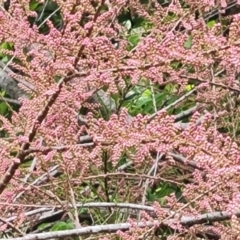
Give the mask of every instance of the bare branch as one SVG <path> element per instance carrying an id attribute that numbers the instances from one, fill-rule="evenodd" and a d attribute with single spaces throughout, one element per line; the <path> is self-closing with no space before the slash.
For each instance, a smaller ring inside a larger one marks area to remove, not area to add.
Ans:
<path id="1" fill-rule="evenodd" d="M 102 233 L 106 232 L 111 233 L 115 232 L 119 230 L 126 231 L 131 227 L 131 223 L 119 223 L 117 224 L 99 225 L 87 227 L 83 227 L 79 229 L 68 230 L 34 234 L 29 234 L 23 237 L 11 238 L 7 238 L 10 240 L 42 240 L 54 238 L 71 237 L 81 236 L 89 234 L 95 234 Z M 193 217 L 185 216 L 181 217 L 180 223 L 183 225 L 188 227 L 197 224 L 201 224 L 209 222 L 221 221 L 230 220 L 233 215 L 240 217 L 240 209 L 232 214 L 228 212 L 216 212 L 198 215 Z M 164 223 L 156 220 L 155 221 L 139 222 L 135 224 L 141 228 L 145 227 L 149 227 L 160 226 L 158 227 L 169 225 L 173 220 L 172 218 Z"/>

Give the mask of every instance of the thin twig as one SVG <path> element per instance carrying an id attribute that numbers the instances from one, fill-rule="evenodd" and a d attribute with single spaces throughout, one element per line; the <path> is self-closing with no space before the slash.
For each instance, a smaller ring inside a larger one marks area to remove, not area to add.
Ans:
<path id="1" fill-rule="evenodd" d="M 25 233 L 21 231 L 18 227 L 14 226 L 12 223 L 1 217 L 0 216 L 0 221 L 6 224 L 10 227 L 13 229 L 11 230 L 14 230 L 20 234 L 21 236 L 25 236 Z"/>
<path id="2" fill-rule="evenodd" d="M 240 93 L 240 89 L 238 88 L 236 88 L 219 83 L 213 82 L 212 82 L 205 80 L 204 80 L 199 77 L 190 77 L 186 75 L 180 75 L 180 77 L 191 79 L 199 82 L 211 84 L 210 85 L 221 87 L 221 88 L 230 90 L 235 92 Z"/>
<path id="3" fill-rule="evenodd" d="M 11 103 L 21 106 L 22 105 L 20 101 L 14 99 L 3 97 L 1 95 L 1 98 L 4 102 Z"/>
<path id="4" fill-rule="evenodd" d="M 91 176 L 81 178 L 84 180 L 89 180 L 99 178 L 113 177 L 120 178 L 124 176 L 126 180 L 127 179 L 147 179 L 158 180 L 162 180 L 162 181 L 171 183 L 183 186 L 185 186 L 185 184 L 181 183 L 171 180 L 160 177 L 156 176 L 158 177 L 142 174 L 138 174 L 130 173 L 119 172 L 115 173 L 112 173 L 102 174 Z"/>
<path id="5" fill-rule="evenodd" d="M 170 104 L 166 107 L 155 113 L 150 116 L 148 120 L 149 121 L 153 120 L 158 114 L 160 111 L 165 111 L 176 105 L 187 98 L 188 97 L 196 91 L 196 89 L 193 89 L 178 99 L 174 102 Z"/>
<path id="6" fill-rule="evenodd" d="M 163 154 L 160 154 L 158 151 L 157 156 L 153 165 L 149 171 L 147 175 L 150 176 L 151 176 L 151 175 L 155 177 L 156 176 L 156 172 L 158 167 L 158 163 L 159 161 L 163 156 Z M 144 185 L 144 189 L 142 199 L 142 205 L 144 205 L 146 200 L 147 190 L 149 186 L 150 180 L 151 179 L 147 178 L 145 183 Z M 141 216 L 139 213 L 138 217 L 138 221 L 140 221 Z"/>

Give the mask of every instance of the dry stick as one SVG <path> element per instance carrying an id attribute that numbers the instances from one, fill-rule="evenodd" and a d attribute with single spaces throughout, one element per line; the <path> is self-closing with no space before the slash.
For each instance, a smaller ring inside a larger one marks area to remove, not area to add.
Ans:
<path id="1" fill-rule="evenodd" d="M 154 212 L 154 208 L 150 206 L 128 203 L 119 203 L 99 202 L 95 202 L 91 203 L 76 203 L 76 207 L 79 208 L 105 208 L 109 207 L 114 208 L 121 208 L 137 210 L 141 211 L 145 211 L 153 213 Z M 4 202 L 0 202 L 0 205 L 26 207 L 39 207 L 39 209 L 34 210 L 24 213 L 25 216 L 30 216 L 46 212 L 52 213 L 53 214 L 49 214 L 45 217 L 44 215 L 37 220 L 41 220 L 47 217 L 53 216 L 53 215 L 57 213 L 52 212 L 53 209 L 62 209 L 56 212 L 59 214 L 64 212 L 61 205 L 54 205 L 56 206 L 48 205 L 36 205 L 16 204 L 9 204 Z M 18 216 L 13 216 L 4 220 L 7 222 L 10 222 L 15 220 Z M 167 208 L 162 208 L 165 210 L 169 213 L 173 213 L 173 211 L 171 211 Z M 68 204 L 68 208 L 73 208 L 72 204 Z"/>
<path id="2" fill-rule="evenodd" d="M 175 117 L 174 121 L 177 122 L 185 118 L 190 116 L 195 112 L 199 110 L 202 106 L 198 103 L 193 107 L 191 108 L 181 112 L 179 114 L 175 115 Z"/>
<path id="3" fill-rule="evenodd" d="M 227 220 L 231 218 L 232 214 L 231 214 L 227 212 L 214 212 L 210 213 L 207 213 L 192 217 L 188 216 L 182 216 L 180 220 L 181 224 L 187 226 L 191 226 L 195 224 L 200 224 L 211 221 L 211 222 L 216 221 L 220 221 Z M 87 203 L 81 204 L 79 203 L 78 202 L 76 206 L 80 208 L 101 208 L 110 207 L 125 208 L 154 212 L 154 211 L 153 207 L 136 204 L 124 203 L 111 203 L 96 202 L 92 203 Z M 25 213 L 26 217 L 41 212 L 51 211 L 52 207 L 53 206 L 49 206 L 45 205 L 46 206 L 42 206 L 43 208 L 35 210 Z M 171 211 L 167 208 L 162 208 L 165 210 L 169 213 L 170 213 L 172 217 L 178 215 L 177 212 L 181 211 L 182 209 L 187 207 L 188 203 L 176 212 Z M 14 206 L 27 206 L 29 205 L 14 204 L 10 204 L 3 202 L 5 203 L 0 203 L 0 204 Z M 205 194 L 206 192 L 203 193 L 193 200 L 193 202 L 197 200 Z M 240 217 L 240 210 L 239 210 L 234 213 L 232 213 L 238 217 Z M 12 221 L 17 218 L 16 217 L 12 217 L 5 220 L 6 221 Z M 210 191 L 217 187 L 219 185 L 217 185 L 208 190 L 209 191 Z M 57 208 L 55 209 L 60 208 L 62 206 L 58 205 L 54 207 Z M 69 208 L 73 206 L 69 204 Z M 43 239 L 49 239 L 47 238 L 40 238 Z M 167 222 L 167 219 L 163 220 Z M 38 237 L 38 234 L 34 236 Z M 38 239 L 36 238 L 30 238 L 33 239 Z M 63 210 L 60 211 L 63 212 Z M 23 239 L 22 237 L 21 240 Z"/>
<path id="4" fill-rule="evenodd" d="M 180 154 L 172 153 L 174 152 L 169 152 L 168 155 L 172 157 L 175 161 L 180 163 L 184 165 L 187 165 L 195 169 L 201 170 L 205 170 L 204 169 L 197 166 L 196 162 L 195 162 L 191 160 L 186 161 L 186 158 L 184 157 Z M 127 162 L 129 163 L 124 164 L 118 168 L 118 171 L 122 171 L 129 166 L 130 166 L 134 163 L 131 161 Z"/>
<path id="5" fill-rule="evenodd" d="M 1 95 L 1 98 L 4 102 L 11 103 L 21 106 L 22 105 L 20 101 L 14 99 L 3 97 Z"/>
<path id="6" fill-rule="evenodd" d="M 216 84 L 215 86 L 216 81 L 213 69 L 213 66 L 211 66 L 210 69 L 211 73 L 211 77 L 212 89 L 213 93 L 216 93 Z M 217 115 L 217 110 L 215 104 L 213 104 L 214 119 L 214 123 L 215 129 L 217 129 L 217 125 L 216 121 Z M 219 16 L 221 16 L 220 14 Z"/>
<path id="7" fill-rule="evenodd" d="M 39 153 L 47 153 L 54 150 L 56 151 L 63 152 L 61 151 L 66 151 L 75 146 L 78 147 L 78 146 L 85 147 L 93 146 L 93 143 L 86 143 L 82 144 L 69 145 L 57 146 L 44 147 L 38 148 L 30 148 L 27 150 L 25 150 L 25 154 Z"/>
<path id="8" fill-rule="evenodd" d="M 2 70 L 0 72 L 0 76 L 5 70 L 6 72 L 6 70 L 8 67 L 12 62 L 15 57 L 15 55 L 13 55 L 11 59 L 8 61 L 6 65 L 4 65 L 3 61 L 2 63 L 4 66 Z"/>
<path id="9" fill-rule="evenodd" d="M 116 232 L 119 230 L 125 231 L 130 229 L 133 225 L 129 223 L 117 223 L 119 224 L 97 225 L 98 226 L 83 227 L 80 229 L 68 230 L 43 233 L 33 234 L 29 234 L 23 237 L 13 238 L 8 238 L 8 240 L 44 240 L 52 238 L 58 238 L 69 237 L 80 236 L 90 234 L 107 233 L 105 232 L 111 233 Z M 223 212 L 214 212 L 200 215 L 192 217 L 186 216 L 181 216 L 180 223 L 184 226 L 188 227 L 197 224 L 201 224 L 209 222 L 221 221 L 230 220 L 233 215 L 240 217 L 240 210 L 233 212 L 233 214 L 225 211 Z M 158 221 L 154 221 L 140 222 L 135 224 L 140 228 L 149 227 L 153 227 L 155 226 L 159 228 L 159 225 L 168 226 L 168 223 L 172 222 L 165 219 L 165 223 Z M 6 239 L 1 239 L 4 240 Z"/>
<path id="10" fill-rule="evenodd" d="M 207 83 L 211 85 L 220 87 L 224 89 L 226 89 L 237 92 L 238 93 L 240 93 L 240 89 L 238 88 L 236 88 L 219 83 L 213 82 L 212 82 L 205 80 L 202 79 L 198 77 L 194 78 L 196 77 L 190 77 L 186 75 L 180 75 L 180 77 L 191 79 L 192 79 L 199 82 L 206 83 Z M 216 75 L 217 74 L 213 75 L 216 76 Z"/>
<path id="11" fill-rule="evenodd" d="M 219 10 L 217 9 L 213 9 L 213 10 L 209 12 L 204 15 L 204 20 L 206 21 L 211 18 L 215 16 L 219 15 Z M 232 8 L 238 5 L 239 5 L 236 0 L 234 0 L 232 1 L 228 3 L 227 2 L 227 7 L 222 10 L 227 10 Z"/>
<path id="12" fill-rule="evenodd" d="M 7 105 L 11 112 L 15 112 L 14 111 L 11 105 L 10 106 L 8 101 L 5 101 L 7 100 L 3 97 L 2 96 L 0 93 L 0 99 L 4 101 L 3 102 Z"/>
<path id="13" fill-rule="evenodd" d="M 154 112 L 157 112 L 157 107 L 155 95 L 152 82 L 150 82 L 150 86 L 152 97 L 153 104 L 154 110 Z"/>
<path id="14" fill-rule="evenodd" d="M 157 156 L 153 165 L 149 171 L 147 175 L 148 176 L 154 175 L 152 176 L 154 177 L 156 176 L 156 172 L 158 165 L 159 160 L 163 157 L 163 154 L 160 154 L 158 151 Z M 142 199 L 142 205 L 144 205 L 146 200 L 146 196 L 148 187 L 149 186 L 150 178 L 147 178 L 145 183 Z M 138 220 L 140 220 L 140 214 L 138 217 Z"/>
<path id="15" fill-rule="evenodd" d="M 152 212 L 154 211 L 154 208 L 150 206 L 138 204 L 130 203 L 123 203 L 103 202 L 99 202 L 79 203 L 79 202 L 75 205 L 79 208 L 104 208 L 109 207 L 118 208 L 122 208 L 140 210 Z M 6 206 L 21 207 L 25 207 L 40 208 L 35 210 L 34 210 L 24 213 L 25 216 L 29 216 L 52 210 L 53 208 L 56 209 L 61 209 L 63 205 L 41 205 L 33 204 L 35 205 L 22 204 L 12 203 L 0 202 L 0 205 Z M 5 220 L 9 221 L 13 221 L 16 217 L 17 216 L 13 216 Z M 62 203 L 66 204 L 70 208 L 74 207 L 73 206 L 65 201 Z M 167 208 L 163 208 L 167 210 L 169 209 Z"/>
<path id="16" fill-rule="evenodd" d="M 78 215 L 78 211 L 76 203 L 76 201 L 75 197 L 74 192 L 69 179 L 68 180 L 68 185 L 70 189 L 70 194 L 71 198 L 70 200 L 72 204 L 74 211 L 75 223 L 75 227 L 77 228 L 81 228 L 81 226 Z"/>
<path id="17" fill-rule="evenodd" d="M 1 217 L 0 216 L 0 221 L 4 223 L 17 232 L 22 236 L 26 235 L 25 234 L 25 233 L 21 231 L 18 227 L 14 226 L 12 223 Z"/>
<path id="18" fill-rule="evenodd" d="M 202 168 L 197 166 L 196 162 L 189 160 L 190 161 L 186 161 L 186 158 L 179 154 L 174 153 L 170 152 L 167 154 L 172 157 L 173 157 L 174 160 L 181 163 L 189 166 L 195 169 L 201 170 L 201 171 L 205 169 Z"/>
<path id="19" fill-rule="evenodd" d="M 3 202 L 0 202 L 0 205 L 14 206 L 21 207 L 31 207 L 33 208 L 37 206 L 40 208 L 38 209 L 37 209 L 27 212 L 24 213 L 25 218 L 26 217 L 35 215 L 46 212 L 50 211 L 54 208 L 51 206 L 52 207 L 47 206 L 49 207 L 45 207 L 42 205 L 32 205 L 16 204 L 11 204 Z M 14 221 L 17 217 L 18 216 L 14 216 L 10 217 L 4 220 L 7 222 L 9 222 Z M 1 223 L 0 226 L 2 225 Z"/>
<path id="20" fill-rule="evenodd" d="M 116 232 L 119 230 L 129 230 L 129 228 L 133 225 L 129 223 L 120 223 L 116 224 L 100 225 L 88 227 L 82 227 L 81 229 L 67 230 L 63 231 L 59 231 L 43 233 L 33 234 L 29 234 L 23 237 L 13 238 L 9 238 L 7 239 L 14 240 L 42 240 L 54 238 L 73 237 L 81 236 L 84 235 L 89 234 L 108 233 L 106 232 L 111 233 Z M 151 227 L 158 224 L 160 222 L 156 221 L 149 221 L 145 222 L 141 222 L 137 223 L 137 226 L 141 228 L 146 227 Z"/>

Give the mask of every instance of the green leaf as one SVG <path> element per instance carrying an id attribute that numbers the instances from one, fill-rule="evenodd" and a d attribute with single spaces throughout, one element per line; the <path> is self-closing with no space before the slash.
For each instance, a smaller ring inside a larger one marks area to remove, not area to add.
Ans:
<path id="1" fill-rule="evenodd" d="M 185 88 L 187 92 L 191 91 L 194 87 L 194 85 L 192 84 L 188 84 Z"/>
<path id="2" fill-rule="evenodd" d="M 152 93 L 150 89 L 146 89 L 142 94 L 142 96 L 147 97 L 151 97 L 152 95 Z"/>
<path id="3" fill-rule="evenodd" d="M 0 103 L 0 115 L 3 115 L 7 114 L 8 107 L 5 102 L 1 102 L 3 103 Z"/>
<path id="4" fill-rule="evenodd" d="M 74 224 L 71 222 L 67 222 L 66 226 L 67 228 L 65 229 L 74 229 Z"/>
<path id="5" fill-rule="evenodd" d="M 155 95 L 157 106 L 158 107 L 159 107 L 164 103 L 162 102 L 166 101 L 167 97 L 167 93 L 165 92 L 161 92 L 163 93 L 159 93 Z"/>
<path id="6" fill-rule="evenodd" d="M 39 230 L 43 229 L 47 226 L 49 226 L 49 223 L 44 223 L 40 224 L 37 228 Z"/>
<path id="7" fill-rule="evenodd" d="M 5 42 L 4 42 L 0 45 L 0 49 L 8 49 L 9 47 L 9 43 Z"/>
<path id="8" fill-rule="evenodd" d="M 45 9 L 46 11 L 50 11 L 54 12 L 58 7 L 57 3 L 52 1 L 49 1 Z"/>
<path id="9" fill-rule="evenodd" d="M 13 45 L 9 43 L 5 42 L 3 42 L 0 46 L 0 57 L 2 58 L 6 56 L 6 55 L 1 52 L 1 50 L 5 49 L 10 50 L 11 50 Z"/>
<path id="10" fill-rule="evenodd" d="M 212 20 L 207 23 L 208 28 L 211 28 L 215 25 L 216 21 L 214 20 Z"/>
<path id="11" fill-rule="evenodd" d="M 11 57 L 5 56 L 0 60 L 4 63 L 6 63 L 11 59 L 9 58 Z M 1 55 L 1 54 L 0 53 L 0 55 Z"/>
<path id="12" fill-rule="evenodd" d="M 136 29 L 136 27 L 130 32 L 133 34 L 138 34 L 139 36 L 143 35 L 141 34 L 145 32 L 145 31 L 144 27 L 137 27 Z"/>
<path id="13" fill-rule="evenodd" d="M 50 230 L 50 231 L 54 231 L 65 230 L 74 229 L 74 227 L 72 223 L 67 223 L 63 221 L 60 221 L 55 224 L 54 225 Z"/>
<path id="14" fill-rule="evenodd" d="M 149 188 L 148 187 L 146 194 L 146 196 L 147 200 L 151 202 L 155 201 L 155 195 L 151 193 L 151 189 Z"/>
<path id="15" fill-rule="evenodd" d="M 171 67 L 175 70 L 179 70 L 180 69 L 182 65 L 181 62 L 173 60 L 170 64 Z"/>
<path id="16" fill-rule="evenodd" d="M 3 98 L 6 94 L 6 91 L 2 90 L 0 93 L 0 94 Z"/>
<path id="17" fill-rule="evenodd" d="M 177 16 L 173 13 L 169 13 L 168 15 L 164 17 L 163 22 L 166 23 L 170 22 L 177 18 Z"/>
<path id="18" fill-rule="evenodd" d="M 176 92 L 177 86 L 177 84 L 167 84 L 164 89 L 167 93 L 171 93 Z"/>
<path id="19" fill-rule="evenodd" d="M 192 37 L 193 36 L 189 35 L 187 40 L 184 45 L 185 49 L 190 49 L 192 45 Z"/>
<path id="20" fill-rule="evenodd" d="M 147 20 L 143 19 L 145 18 L 138 17 L 136 18 L 134 18 L 133 22 L 134 28 L 136 28 L 144 26 L 144 25 Z"/>
<path id="21" fill-rule="evenodd" d="M 131 45 L 131 47 L 135 47 L 138 43 L 140 39 L 140 38 L 139 34 L 132 34 L 134 35 L 130 35 L 128 38 L 128 40 Z"/>
<path id="22" fill-rule="evenodd" d="M 54 79 L 57 84 L 60 80 L 62 78 L 60 77 L 62 76 L 54 76 Z"/>
<path id="23" fill-rule="evenodd" d="M 125 96 L 124 101 L 129 101 L 133 99 L 140 94 L 137 93 L 132 91 L 132 92 L 129 93 Z"/>
<path id="24" fill-rule="evenodd" d="M 30 2 L 30 6 L 29 7 L 31 11 L 35 10 L 39 5 L 39 2 L 35 0 L 34 0 Z"/>

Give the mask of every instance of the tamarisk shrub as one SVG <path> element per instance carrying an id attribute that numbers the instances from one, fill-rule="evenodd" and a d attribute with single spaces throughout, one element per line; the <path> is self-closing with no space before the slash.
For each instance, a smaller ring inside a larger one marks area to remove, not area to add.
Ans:
<path id="1" fill-rule="evenodd" d="M 240 14 L 232 16 L 225 21 L 220 17 L 210 24 L 204 18 L 204 14 L 214 8 L 225 9 L 229 1 L 220 1 L 218 6 L 214 1 L 170 1 L 166 6 L 155 0 L 144 2 L 136 0 L 55 1 L 61 24 L 57 25 L 49 14 L 39 25 L 37 20 L 44 11 L 41 7 L 46 3 L 42 1 L 35 1 L 41 12 L 28 1 L 10 1 L 8 11 L 0 10 L 0 41 L 12 44 L 13 49 L 1 49 L 1 52 L 12 59 L 8 64 L 15 71 L 10 75 L 20 82 L 19 86 L 28 94 L 28 98 L 20 97 L 21 106 L 18 111 L 13 111 L 10 117 L 0 116 L 2 136 L 0 140 L 1 145 L 0 170 L 1 218 L 15 217 L 11 225 L 5 223 L 0 226 L 2 232 L 24 232 L 23 224 L 38 221 L 39 215 L 32 219 L 26 216 L 26 212 L 31 210 L 29 205 L 61 205 L 73 221 L 76 228 L 80 227 L 76 204 L 88 201 L 143 203 L 154 207 L 155 216 L 145 212 L 119 219 L 113 209 L 107 209 L 97 222 L 101 224 L 125 221 L 128 217 L 132 227 L 126 232 L 119 231 L 101 239 L 140 239 L 148 236 L 165 237 L 169 239 L 189 239 L 199 236 L 206 238 L 210 235 L 218 239 L 237 239 L 239 235 L 239 221 L 236 213 L 239 209 L 239 139 L 238 132 L 239 108 L 237 101 L 240 89 L 238 78 L 240 66 L 239 55 L 240 49 L 239 34 Z M 161 109 L 155 109 L 154 115 L 138 114 L 129 119 L 128 109 L 123 107 L 124 98 L 135 86 L 150 83 L 154 95 L 155 87 L 175 86 L 175 95 L 180 97 L 185 95 L 189 84 L 194 88 L 190 100 L 186 98 L 176 103 L 175 109 L 186 110 L 199 102 L 202 106 L 190 118 L 186 118 L 184 127 L 176 120 L 178 116 L 166 111 L 172 106 Z M 144 200 L 146 194 L 145 187 L 152 187 L 153 180 L 174 185 L 180 194 L 166 194 L 155 203 Z M 223 211 L 229 214 L 225 221 L 214 219 L 208 224 L 194 222 L 187 224 L 181 217 L 198 217 L 202 214 L 216 212 Z M 104 103 L 88 101 L 99 90 L 116 100 L 117 107 L 114 111 L 103 114 Z M 141 228 L 137 226 L 136 220 L 147 221 L 159 220 L 158 226 Z M 85 116 L 86 124 L 78 124 L 78 114 L 83 108 L 88 110 Z M 131 14 L 132 22 L 130 28 L 121 20 L 121 16 Z M 53 177 L 48 171 L 53 167 L 57 167 L 61 177 Z M 119 173 L 117 168 L 131 161 L 132 167 Z M 91 141 L 87 143 L 78 142 L 86 134 Z M 136 20 L 143 21 L 140 28 L 133 26 Z M 111 39 L 118 39 L 119 43 L 117 48 L 111 43 Z M 132 35 L 138 37 L 134 44 L 130 41 Z M 68 207 L 68 202 L 75 210 L 74 215 Z M 198 19 L 194 16 L 197 9 L 199 13 Z M 42 176 L 48 177 L 42 182 Z M 86 183 L 91 187 L 86 190 Z M 178 158 L 184 159 L 180 164 Z"/>

